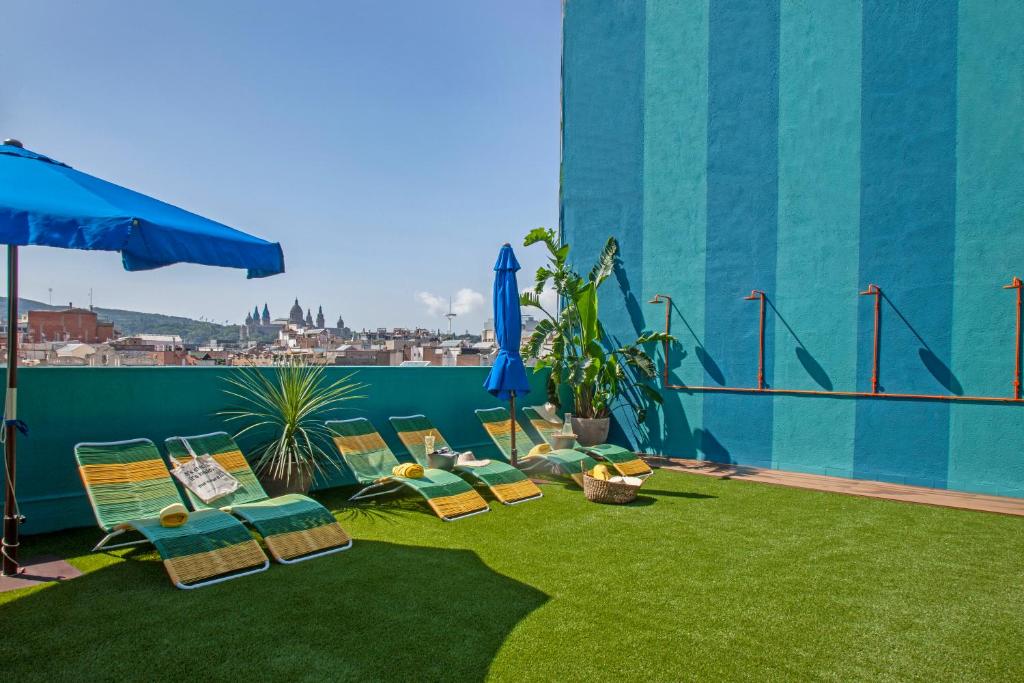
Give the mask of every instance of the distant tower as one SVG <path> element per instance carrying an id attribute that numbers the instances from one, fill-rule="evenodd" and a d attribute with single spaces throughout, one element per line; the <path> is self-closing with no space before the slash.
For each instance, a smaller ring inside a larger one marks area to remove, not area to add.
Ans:
<path id="1" fill-rule="evenodd" d="M 451 298 L 449 298 L 449 312 L 444 316 L 448 319 L 449 327 L 449 337 L 453 336 L 452 335 L 452 331 L 453 321 L 457 314 L 453 313 L 452 309 L 452 305 Z"/>
<path id="2" fill-rule="evenodd" d="M 304 321 L 302 310 L 297 298 L 296 298 L 294 303 L 289 312 L 289 322 L 300 327 Z"/>
<path id="3" fill-rule="evenodd" d="M 313 320 L 311 312 L 308 308 L 306 314 L 304 321 L 306 328 L 313 328 Z"/>
<path id="4" fill-rule="evenodd" d="M 316 327 L 321 329 L 325 327 L 325 318 L 323 313 L 322 306 L 318 306 L 318 313 L 316 317 Z"/>
<path id="5" fill-rule="evenodd" d="M 336 332 L 337 336 L 341 339 L 346 340 L 352 339 L 354 335 L 350 329 L 345 326 L 345 322 L 340 314 L 337 321 Z"/>
<path id="6" fill-rule="evenodd" d="M 265 301 L 262 313 L 261 324 L 265 326 L 270 325 L 271 319 L 269 309 Z"/>

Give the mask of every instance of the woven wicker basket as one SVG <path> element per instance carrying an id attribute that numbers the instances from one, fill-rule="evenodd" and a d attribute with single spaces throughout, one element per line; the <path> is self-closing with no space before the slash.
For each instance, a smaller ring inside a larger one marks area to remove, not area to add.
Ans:
<path id="1" fill-rule="evenodd" d="M 596 479 L 588 474 L 584 474 L 584 483 L 583 487 L 586 498 L 592 502 L 607 504 L 625 504 L 634 501 L 640 488 L 640 484 L 635 484 L 624 482 L 614 482 L 606 480 Z"/>

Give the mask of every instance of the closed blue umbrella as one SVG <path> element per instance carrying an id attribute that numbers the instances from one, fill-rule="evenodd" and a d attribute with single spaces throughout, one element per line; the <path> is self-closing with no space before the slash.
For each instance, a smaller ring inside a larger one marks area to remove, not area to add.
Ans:
<path id="1" fill-rule="evenodd" d="M 78 171 L 58 161 L 23 148 L 20 142 L 7 139 L 0 147 L 0 243 L 8 244 L 8 310 L 7 399 L 5 403 L 5 445 L 6 483 L 2 575 L 17 573 L 18 518 L 14 496 L 15 466 L 15 430 L 24 427 L 16 418 L 17 360 L 17 306 L 18 246 L 35 245 L 73 249 L 119 251 L 126 271 L 147 270 L 181 262 L 246 269 L 249 278 L 274 275 L 285 271 L 280 244 L 268 242 L 147 196 Z"/>
<path id="2" fill-rule="evenodd" d="M 510 402 L 510 420 L 512 465 L 517 466 L 515 396 L 530 393 L 526 372 L 520 352 L 522 324 L 516 273 L 521 268 L 509 243 L 505 243 L 501 249 L 494 267 L 495 275 L 493 290 L 494 323 L 499 352 L 483 386 L 493 395 Z"/>

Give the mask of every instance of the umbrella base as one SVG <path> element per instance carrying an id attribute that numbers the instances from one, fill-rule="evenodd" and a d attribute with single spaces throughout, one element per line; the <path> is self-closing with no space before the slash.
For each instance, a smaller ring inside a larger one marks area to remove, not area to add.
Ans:
<path id="1" fill-rule="evenodd" d="M 17 576 L 0 576 L 0 593 L 52 582 L 61 582 L 81 576 L 80 571 L 62 559 L 52 556 L 39 556 L 21 565 Z"/>

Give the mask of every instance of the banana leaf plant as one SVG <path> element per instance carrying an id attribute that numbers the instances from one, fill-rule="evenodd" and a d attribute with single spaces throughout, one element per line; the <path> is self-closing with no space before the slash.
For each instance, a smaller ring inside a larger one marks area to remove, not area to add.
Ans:
<path id="1" fill-rule="evenodd" d="M 524 358 L 536 358 L 535 372 L 550 367 L 547 391 L 549 402 L 559 406 L 559 388 L 564 382 L 572 392 L 575 416 L 583 418 L 608 418 L 617 399 L 623 399 L 634 408 L 638 422 L 645 421 L 648 404 L 662 402 L 662 395 L 647 382 L 657 377 L 656 365 L 643 346 L 675 339 L 663 332 L 653 332 L 641 335 L 633 343 L 621 345 L 612 342 L 605 333 L 599 317 L 599 287 L 614 272 L 618 256 L 618 242 L 611 236 L 586 278 L 580 275 L 569 266 L 569 244 L 560 244 L 554 230 L 538 227 L 525 236 L 524 247 L 541 243 L 548 251 L 548 263 L 537 269 L 534 287 L 520 295 L 520 306 L 538 310 L 543 316 L 531 336 L 524 342 L 521 351 Z M 557 315 L 542 304 L 541 293 L 550 286 L 556 292 L 560 309 Z"/>

